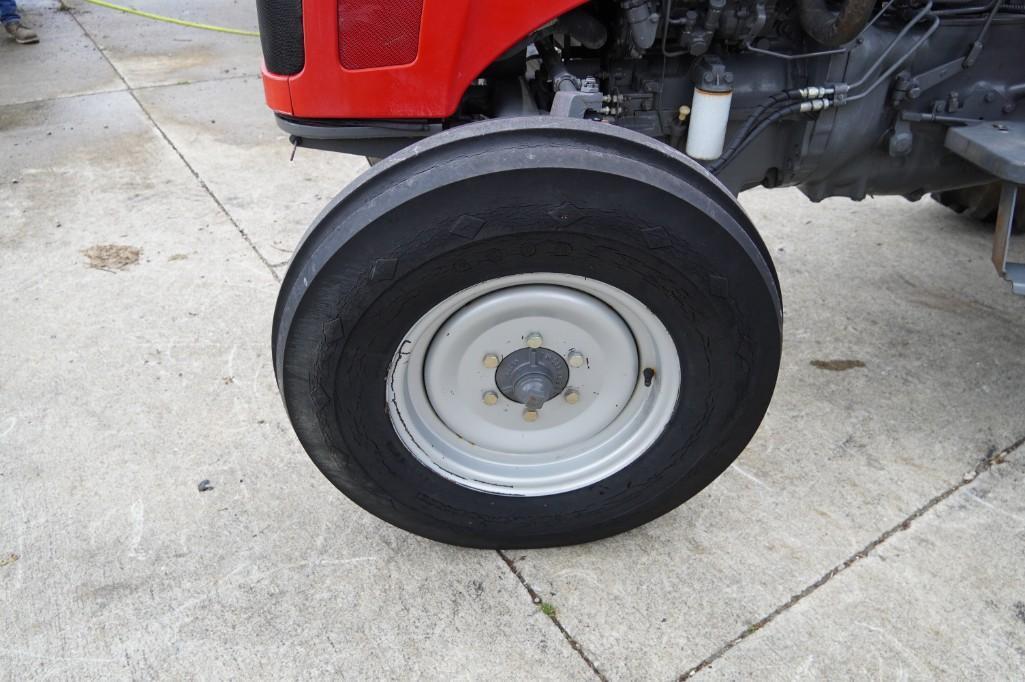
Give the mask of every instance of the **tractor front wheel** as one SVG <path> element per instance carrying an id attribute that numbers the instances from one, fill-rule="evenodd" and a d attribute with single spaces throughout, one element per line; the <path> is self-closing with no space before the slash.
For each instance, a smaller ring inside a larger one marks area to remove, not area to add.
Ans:
<path id="1" fill-rule="evenodd" d="M 274 356 L 279 386 L 296 433 L 315 464 L 338 488 L 370 512 L 402 528 L 440 541 L 476 547 L 537 547 L 590 541 L 641 525 L 686 501 L 727 468 L 751 439 L 769 403 L 777 376 L 781 343 L 781 311 L 778 286 L 764 247 L 732 197 L 702 170 L 671 150 L 637 135 L 598 123 L 516 119 L 467 126 L 436 136 L 377 164 L 328 206 L 300 245 L 282 287 L 274 323 Z"/>

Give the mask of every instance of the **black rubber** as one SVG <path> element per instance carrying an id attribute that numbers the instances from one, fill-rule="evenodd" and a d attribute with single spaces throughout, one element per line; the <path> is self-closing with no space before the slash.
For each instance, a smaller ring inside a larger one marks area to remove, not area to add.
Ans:
<path id="1" fill-rule="evenodd" d="M 650 139 L 612 126 L 583 121 L 522 118 L 471 124 L 419 142 L 368 170 L 327 207 L 301 242 L 283 283 L 274 317 L 273 350 L 277 380 L 292 423 L 311 459 L 336 486 L 366 510 L 406 530 L 447 543 L 488 548 L 542 547 L 590 541 L 633 528 L 673 509 L 708 485 L 738 456 L 756 430 L 771 399 L 780 362 L 782 314 L 778 285 L 763 244 L 734 198 L 698 165 Z M 450 482 L 419 463 L 395 436 L 385 402 L 385 379 L 393 354 L 412 325 L 440 300 L 483 280 L 526 272 L 565 272 L 599 279 L 639 298 L 664 322 L 677 344 L 684 376 L 679 403 L 671 422 L 653 446 L 625 469 L 590 487 L 552 496 L 521 497 L 486 494 Z"/>
<path id="2" fill-rule="evenodd" d="M 264 62 L 269 73 L 280 75 L 296 75 L 304 69 L 305 61 L 302 0 L 256 0 L 259 29 Z"/>
<path id="3" fill-rule="evenodd" d="M 987 225 L 988 229 L 994 229 L 1001 192 L 1001 183 L 995 182 L 989 184 L 939 192 L 931 195 L 933 199 L 954 211 Z M 1019 195 L 1016 206 L 1012 232 L 1016 234 L 1025 234 L 1025 196 Z"/>

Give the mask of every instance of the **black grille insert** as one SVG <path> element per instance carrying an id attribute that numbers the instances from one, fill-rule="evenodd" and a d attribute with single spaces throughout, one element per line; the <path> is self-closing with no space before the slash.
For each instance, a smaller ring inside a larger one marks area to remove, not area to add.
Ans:
<path id="1" fill-rule="evenodd" d="M 256 0 L 260 33 L 264 60 L 267 70 L 272 73 L 282 75 L 295 75 L 302 71 L 305 61 L 302 18 L 302 0 Z"/>

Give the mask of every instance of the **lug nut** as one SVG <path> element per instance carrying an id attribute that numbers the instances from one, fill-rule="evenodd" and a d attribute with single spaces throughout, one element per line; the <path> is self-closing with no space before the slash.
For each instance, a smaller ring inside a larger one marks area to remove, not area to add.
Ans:
<path id="1" fill-rule="evenodd" d="M 585 362 L 584 355 L 578 351 L 571 351 L 567 357 L 567 361 L 570 367 L 575 368 L 579 368 L 583 366 Z"/>
<path id="2" fill-rule="evenodd" d="M 528 334 L 525 340 L 527 347 L 534 349 L 540 348 L 543 344 L 543 338 L 541 334 L 536 332 L 531 332 L 533 333 Z"/>
<path id="3" fill-rule="evenodd" d="M 499 356 L 493 353 L 489 353 L 484 356 L 483 361 L 484 367 L 491 369 L 495 368 L 499 365 L 500 361 Z"/>
<path id="4" fill-rule="evenodd" d="M 579 392 L 575 389 L 569 389 L 565 391 L 564 396 L 565 401 L 570 404 L 575 404 L 579 402 L 580 396 Z"/>
<path id="5" fill-rule="evenodd" d="M 492 406 L 498 404 L 498 395 L 493 391 L 486 391 L 483 395 L 483 401 L 485 405 Z"/>
<path id="6" fill-rule="evenodd" d="M 528 410 L 523 411 L 523 419 L 528 422 L 533 422 L 537 420 L 539 416 L 538 410 Z"/>

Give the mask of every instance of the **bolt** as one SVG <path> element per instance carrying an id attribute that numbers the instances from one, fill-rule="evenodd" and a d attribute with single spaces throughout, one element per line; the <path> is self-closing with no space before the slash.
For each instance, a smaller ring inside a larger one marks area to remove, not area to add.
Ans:
<path id="1" fill-rule="evenodd" d="M 568 404 L 575 404 L 579 401 L 580 397 L 579 392 L 575 389 L 567 389 L 564 394 L 564 398 Z"/>
<path id="2" fill-rule="evenodd" d="M 496 368 L 499 364 L 499 355 L 492 353 L 487 353 L 483 359 L 483 363 L 484 367 L 491 369 Z"/>
<path id="3" fill-rule="evenodd" d="M 533 422 L 537 420 L 539 415 L 538 411 L 529 409 L 523 411 L 523 419 L 528 422 Z"/>
<path id="4" fill-rule="evenodd" d="M 541 334 L 536 332 L 531 332 L 525 339 L 527 347 L 534 349 L 540 348 L 543 344 L 543 338 Z"/>
<path id="5" fill-rule="evenodd" d="M 571 351 L 567 357 L 567 361 L 571 368 L 579 368 L 584 365 L 585 361 L 583 354 L 578 351 Z"/>
<path id="6" fill-rule="evenodd" d="M 492 406 L 498 404 L 498 395 L 493 391 L 486 391 L 483 395 L 483 401 L 485 405 Z"/>

